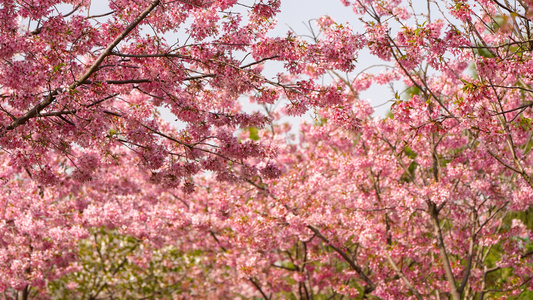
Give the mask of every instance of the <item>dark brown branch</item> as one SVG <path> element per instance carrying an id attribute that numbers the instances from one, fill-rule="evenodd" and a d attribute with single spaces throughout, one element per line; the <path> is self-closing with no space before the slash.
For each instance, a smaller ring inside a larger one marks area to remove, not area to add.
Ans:
<path id="1" fill-rule="evenodd" d="M 463 294 L 462 293 L 468 282 L 469 277 L 471 272 L 472 264 L 474 256 L 474 245 L 476 237 L 476 236 L 477 235 L 473 234 L 470 240 L 469 247 L 468 259 L 467 263 L 461 283 L 458 289 L 457 289 L 459 294 Z"/>
<path id="2" fill-rule="evenodd" d="M 165 53 L 143 54 L 132 54 L 113 52 L 112 55 L 121 57 L 142 58 L 160 58 L 160 57 L 164 58 L 168 57 L 186 59 L 194 59 L 190 56 L 182 55 L 181 54 L 169 53 Z M 275 55 L 273 56 L 267 57 L 251 63 L 241 66 L 234 66 L 241 69 L 242 69 L 250 67 L 264 62 L 268 60 L 274 59 L 279 57 L 279 55 Z"/>
<path id="3" fill-rule="evenodd" d="M 102 111 L 107 114 L 119 117 L 122 117 L 122 115 L 118 113 L 113 112 L 106 110 Z"/>
<path id="4" fill-rule="evenodd" d="M 517 12 L 512 10 L 508 7 L 502 4 L 498 1 L 497 0 L 493 0 L 491 1 L 495 3 L 499 6 L 510 13 L 512 15 L 510 16 L 515 15 L 523 19 L 528 20 L 530 20 L 527 17 L 522 15 Z"/>
<path id="5" fill-rule="evenodd" d="M 465 49 L 495 49 L 504 48 L 516 45 L 527 44 L 533 42 L 533 40 L 525 40 L 521 41 L 515 41 L 492 46 L 488 45 L 478 46 L 474 45 L 464 46 L 454 46 L 454 48 Z"/>
<path id="6" fill-rule="evenodd" d="M 165 53 L 145 54 L 131 54 L 115 52 L 112 52 L 112 55 L 120 57 L 141 58 L 164 58 L 168 57 L 186 59 L 192 59 L 192 57 L 179 54 L 171 53 Z"/>
<path id="7" fill-rule="evenodd" d="M 203 75 L 195 76 L 188 77 L 182 80 L 184 81 L 188 81 L 201 79 L 208 78 L 216 77 L 218 75 L 214 74 L 207 74 Z"/>
<path id="8" fill-rule="evenodd" d="M 225 252 L 227 252 L 227 249 L 226 248 L 222 246 L 220 241 L 212 230 L 209 231 L 209 232 L 214 239 L 222 250 Z"/>
<path id="9" fill-rule="evenodd" d="M 119 94 L 112 94 L 114 95 L 110 95 L 92 103 L 91 104 L 86 106 L 88 108 L 89 108 L 100 103 L 112 98 L 118 95 Z"/>
<path id="10" fill-rule="evenodd" d="M 42 117 L 59 116 L 64 115 L 75 114 L 76 110 L 70 110 L 66 111 L 50 112 L 49 113 L 37 114 L 38 117 Z"/>
<path id="11" fill-rule="evenodd" d="M 491 152 L 493 151 L 487 151 L 490 155 L 503 165 L 509 169 L 519 174 L 521 174 L 521 172 L 515 168 L 506 163 L 500 158 L 493 153 Z"/>
<path id="12" fill-rule="evenodd" d="M 364 293 L 371 293 L 376 287 L 370 278 L 363 272 L 362 268 L 355 263 L 346 253 L 333 245 L 331 243 L 326 237 L 321 234 L 319 230 L 309 224 L 307 227 L 316 234 L 315 235 L 325 242 L 325 243 L 339 254 L 349 264 L 352 269 L 356 271 L 358 275 L 367 285 L 364 289 Z"/>
<path id="13" fill-rule="evenodd" d="M 125 39 L 130 32 L 142 21 L 160 4 L 160 0 L 154 0 L 150 6 L 146 9 L 108 46 L 100 55 L 96 60 L 91 67 L 79 80 L 71 85 L 75 87 L 68 87 L 72 89 L 78 86 L 83 82 L 88 79 L 91 75 L 97 71 L 99 67 L 107 56 L 111 55 L 113 50 L 121 41 Z"/>
<path id="14" fill-rule="evenodd" d="M 68 17 L 78 10 L 81 6 L 81 4 L 78 4 L 72 11 L 61 17 L 66 18 Z M 39 27 L 34 30 L 30 32 L 33 35 L 37 35 L 41 33 L 43 27 Z"/>
<path id="15" fill-rule="evenodd" d="M 262 296 L 266 299 L 270 299 L 271 298 L 267 296 L 259 285 L 253 278 L 249 278 L 250 282 L 258 289 Z"/>
<path id="16" fill-rule="evenodd" d="M 393 46 L 394 44 L 394 48 L 399 49 L 393 39 L 389 37 L 390 43 L 391 41 L 392 45 L 389 45 L 392 54 L 405 75 L 409 77 L 410 81 L 424 93 L 429 100 L 431 98 L 427 96 L 426 90 L 448 114 L 455 119 L 460 123 L 460 121 L 445 105 L 433 92 L 427 85 L 426 81 L 422 80 L 421 79 L 422 84 L 425 88 L 425 89 L 417 82 L 403 65 L 397 55 L 394 51 Z"/>
<path id="17" fill-rule="evenodd" d="M 442 263 L 445 273 L 445 275 L 450 286 L 452 299 L 457 300 L 461 300 L 460 294 L 457 289 L 456 282 L 451 268 L 451 264 L 448 255 L 443 236 L 438 214 L 439 214 L 438 209 L 436 204 L 428 200 L 429 213 L 434 224 L 434 227 L 437 243 L 442 261 Z"/>
<path id="18" fill-rule="evenodd" d="M 386 255 L 389 262 L 396 273 L 402 280 L 407 286 L 409 289 L 415 296 L 418 300 L 422 300 L 423 299 L 422 295 L 418 292 L 409 280 L 403 273 L 401 270 L 393 260 L 391 256 L 385 250 L 385 255 Z"/>
<path id="19" fill-rule="evenodd" d="M 67 119 L 61 115 L 58 115 L 59 118 L 65 122 L 71 125 L 71 126 L 75 126 L 75 124 L 71 121 Z"/>
<path id="20" fill-rule="evenodd" d="M 238 67 L 242 69 L 247 68 L 254 65 L 262 63 L 268 60 L 274 59 L 279 57 L 280 56 L 277 55 L 273 56 L 261 59 L 257 61 Z"/>
<path id="21" fill-rule="evenodd" d="M 41 117 L 58 116 L 75 114 L 78 111 L 75 109 L 71 110 L 57 111 L 56 112 L 40 113 L 35 116 Z M 119 94 L 114 94 L 109 96 L 92 103 L 88 105 L 86 105 L 86 108 L 89 108 L 102 102 L 118 95 Z M 113 113 L 113 115 L 118 115 L 115 113 Z M 106 113 L 105 110 L 104 113 Z"/>
<path id="22" fill-rule="evenodd" d="M 55 96 L 58 94 L 58 90 L 55 90 L 47 96 L 43 102 L 41 102 L 34 107 L 32 109 L 22 116 L 18 118 L 5 127 L 5 130 L 12 130 L 21 125 L 25 123 L 30 119 L 34 117 L 41 111 L 48 106 L 55 100 Z"/>
<path id="23" fill-rule="evenodd" d="M 520 106 L 513 109 L 508 110 L 496 113 L 494 114 L 496 115 L 507 114 L 505 113 L 513 112 L 519 110 L 524 110 L 529 107 L 533 106 L 533 102 L 531 102 Z M 527 91 L 532 92 L 531 90 L 527 90 Z"/>
<path id="24" fill-rule="evenodd" d="M 504 86 L 495 84 L 491 84 L 490 87 L 495 88 L 513 89 L 516 89 L 532 93 L 533 91 L 533 90 L 519 86 Z"/>
<path id="25" fill-rule="evenodd" d="M 126 38 L 128 34 L 156 8 L 159 4 L 161 0 L 156 0 L 146 9 L 110 44 L 107 47 L 99 56 L 91 66 L 78 80 L 71 84 L 68 88 L 69 91 L 74 90 L 78 87 L 99 69 L 99 67 L 105 59 L 105 58 L 111 54 L 113 50 L 120 42 Z M 45 99 L 23 115 L 15 120 L 5 127 L 5 130 L 13 130 L 19 126 L 25 124 L 30 119 L 36 116 L 44 109 L 54 102 L 55 98 L 60 91 L 60 89 L 56 89 L 49 94 Z"/>
<path id="26" fill-rule="evenodd" d="M 533 250 L 529 251 L 520 256 L 521 259 L 527 258 L 528 256 L 533 255 Z"/>
<path id="27" fill-rule="evenodd" d="M 118 84 L 116 85 L 125 84 L 144 83 L 148 83 L 153 81 L 149 79 L 131 79 L 129 80 L 116 80 L 96 81 L 86 80 L 81 84 L 91 84 L 95 83 L 97 84 L 105 82 L 105 83 L 110 84 Z"/>
<path id="28" fill-rule="evenodd" d="M 116 12 L 114 11 L 110 11 L 110 12 L 98 15 L 89 16 L 88 18 L 90 19 L 92 18 L 96 18 L 108 16 Z"/>

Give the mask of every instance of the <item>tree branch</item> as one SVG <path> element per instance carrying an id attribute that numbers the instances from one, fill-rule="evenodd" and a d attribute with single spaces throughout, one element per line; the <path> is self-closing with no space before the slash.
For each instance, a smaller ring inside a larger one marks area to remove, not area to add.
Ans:
<path id="1" fill-rule="evenodd" d="M 321 234 L 319 230 L 309 224 L 307 227 L 311 230 L 330 247 L 342 257 L 349 264 L 351 268 L 355 270 L 359 276 L 367 285 L 364 289 L 365 293 L 371 293 L 376 287 L 369 277 L 363 272 L 362 268 L 355 263 L 346 253 L 333 245 L 331 243 L 326 237 Z"/>
<path id="2" fill-rule="evenodd" d="M 473 234 L 470 240 L 468 258 L 467 265 L 464 272 L 463 278 L 460 285 L 458 289 L 457 289 L 459 294 L 463 294 L 462 293 L 468 282 L 472 266 L 472 264 L 474 256 L 474 245 L 476 237 L 476 236 L 477 235 Z"/>
<path id="3" fill-rule="evenodd" d="M 409 280 L 400 269 L 393 260 L 392 258 L 386 250 L 385 254 L 389 262 L 396 273 L 404 282 L 412 293 L 413 293 L 418 300 L 423 300 L 423 299 L 422 295 L 418 292 Z"/>
<path id="4" fill-rule="evenodd" d="M 101 83 L 105 82 L 107 84 L 118 84 L 116 85 L 125 84 L 144 83 L 149 83 L 153 81 L 149 79 L 131 79 L 129 80 L 116 80 L 96 81 L 86 80 L 81 84 L 86 84 Z"/>
<path id="5" fill-rule="evenodd" d="M 430 212 L 429 212 L 434 224 L 434 227 L 437 243 L 442 261 L 443 266 L 445 273 L 445 275 L 449 283 L 452 299 L 457 300 L 461 300 L 460 294 L 457 288 L 456 283 L 451 267 L 451 265 L 444 242 L 442 231 L 439 222 L 437 206 L 428 200 L 428 204 Z"/>
<path id="6" fill-rule="evenodd" d="M 81 85 L 93 74 L 96 72 L 106 57 L 112 54 L 112 50 L 123 40 L 124 40 L 131 31 L 142 21 L 160 4 L 160 0 L 156 0 L 147 8 L 110 44 L 107 47 L 99 56 L 87 71 L 77 80 L 68 87 L 69 91 L 75 89 Z M 5 130 L 13 130 L 19 126 L 25 124 L 30 119 L 36 116 L 44 109 L 54 102 L 55 98 L 62 89 L 58 88 L 50 93 L 45 99 L 23 115 L 10 123 L 9 125 L 5 127 Z"/>
<path id="7" fill-rule="evenodd" d="M 266 295 L 262 289 L 259 285 L 253 278 L 249 278 L 249 281 L 258 289 L 261 294 L 265 299 L 266 300 L 270 299 L 270 297 Z"/>

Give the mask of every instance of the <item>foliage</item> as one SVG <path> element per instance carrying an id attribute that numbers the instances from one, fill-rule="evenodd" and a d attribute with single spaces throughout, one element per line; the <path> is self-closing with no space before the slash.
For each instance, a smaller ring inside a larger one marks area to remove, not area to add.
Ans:
<path id="1" fill-rule="evenodd" d="M 243 4 L 233 0 L 209 1 L 109 1 L 109 13 L 91 16 L 90 1 L 47 0 L 38 2 L 3 1 L 0 7 L 0 179 L 0 289 L 6 298 L 143 298 L 382 299 L 458 299 L 529 298 L 533 287 L 531 206 L 533 202 L 532 113 L 533 72 L 530 1 L 453 0 L 429 2 L 421 8 L 408 1 L 342 0 L 362 26 L 357 31 L 326 16 L 317 19 L 312 38 L 268 35 L 280 6 L 279 0 L 261 0 Z M 373 117 L 373 108 L 358 96 L 372 85 L 394 86 L 401 81 L 407 88 L 395 91 L 388 118 Z M 295 139 L 288 124 L 280 124 L 281 117 L 301 115 L 311 109 L 315 112 L 316 124 L 302 124 L 299 139 Z M 362 50 L 386 63 L 379 74 L 367 70 L 354 74 Z M 240 108 L 239 97 L 246 95 L 265 112 L 245 113 Z M 262 73 L 267 61 L 282 61 L 284 68 L 272 79 Z M 168 41 L 162 36 L 186 29 L 187 40 Z M 175 128 L 160 116 L 164 107 L 184 128 Z M 287 106 L 275 109 L 282 100 Z"/>

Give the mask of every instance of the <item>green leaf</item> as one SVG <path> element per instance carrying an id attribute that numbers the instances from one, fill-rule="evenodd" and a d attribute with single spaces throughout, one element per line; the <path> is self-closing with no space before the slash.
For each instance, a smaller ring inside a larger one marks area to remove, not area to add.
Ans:
<path id="1" fill-rule="evenodd" d="M 255 141 L 259 140 L 260 138 L 258 133 L 258 129 L 255 127 L 250 127 L 248 128 L 249 134 L 249 138 Z"/>
<path id="2" fill-rule="evenodd" d="M 486 48 L 479 48 L 475 50 L 476 53 L 481 56 L 487 58 L 491 58 L 495 57 L 492 53 L 491 51 Z"/>

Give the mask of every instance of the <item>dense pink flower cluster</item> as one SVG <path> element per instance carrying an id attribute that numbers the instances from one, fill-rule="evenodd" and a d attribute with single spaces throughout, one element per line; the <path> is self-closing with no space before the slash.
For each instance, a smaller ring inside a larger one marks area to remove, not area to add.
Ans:
<path id="1" fill-rule="evenodd" d="M 95 232 L 113 232 L 135 244 L 116 268 L 130 268 L 129 279 L 155 266 L 160 281 L 153 288 L 180 285 L 176 297 L 205 298 L 280 298 L 377 297 L 385 299 L 485 299 L 527 293 L 532 289 L 532 226 L 527 217 L 533 204 L 532 113 L 533 59 L 529 24 L 533 19 L 528 3 L 520 1 L 514 6 L 494 1 L 457 0 L 437 6 L 432 2 L 421 11 L 407 1 L 340 1 L 352 9 L 364 26 L 352 27 L 325 16 L 316 21 L 319 33 L 310 39 L 291 34 L 275 37 L 266 34 L 273 28 L 281 1 L 263 0 L 247 5 L 234 0 L 216 1 L 109 1 L 109 13 L 91 16 L 90 1 L 45 0 L 28 2 L 3 1 L 0 11 L 0 293 L 27 298 L 30 292 L 42 299 L 57 297 L 58 281 L 91 269 L 81 265 L 83 246 L 97 241 Z M 392 86 L 394 93 L 389 116 L 376 118 L 373 107 L 358 95 L 375 84 Z M 95 298 L 104 290 L 132 280 L 115 278 L 118 269 L 98 287 L 74 280 L 63 285 L 73 296 Z M 299 139 L 295 139 L 288 124 L 279 124 L 280 117 L 301 115 L 313 108 L 316 123 L 301 125 Z M 388 64 L 378 73 L 368 69 L 354 75 L 361 50 Z M 242 112 L 239 99 L 244 96 L 265 107 L 265 112 Z M 280 61 L 284 67 L 274 79 L 262 72 L 266 61 Z M 170 41 L 163 37 L 180 30 L 189 36 L 186 40 Z M 176 128 L 161 117 L 162 108 L 183 126 Z M 287 106 L 273 109 L 282 99 Z M 95 246 L 103 265 L 101 249 Z"/>

